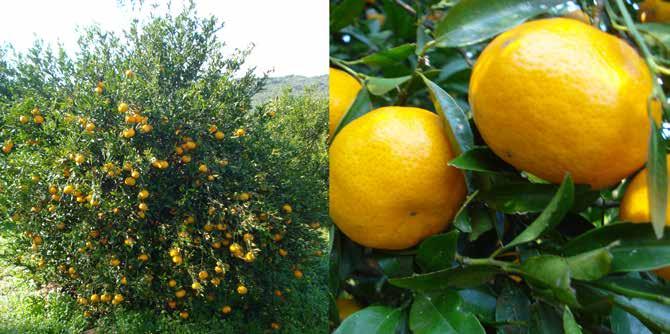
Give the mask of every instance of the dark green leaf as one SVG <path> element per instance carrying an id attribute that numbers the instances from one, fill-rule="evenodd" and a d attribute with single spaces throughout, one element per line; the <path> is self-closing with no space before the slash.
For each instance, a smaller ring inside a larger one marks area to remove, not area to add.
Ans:
<path id="1" fill-rule="evenodd" d="M 565 305 L 563 316 L 563 327 L 565 334 L 580 334 L 582 333 L 581 328 L 577 323 L 569 307 Z"/>
<path id="2" fill-rule="evenodd" d="M 412 274 L 413 270 L 413 256 L 389 256 L 377 260 L 380 267 L 386 276 L 391 277 L 403 277 Z"/>
<path id="3" fill-rule="evenodd" d="M 495 322 L 496 301 L 495 297 L 484 289 L 473 288 L 471 289 L 466 289 L 458 290 L 459 295 L 463 301 L 463 310 L 467 312 L 475 314 L 480 318 L 486 321 L 491 322 Z"/>
<path id="4" fill-rule="evenodd" d="M 474 44 L 483 41 L 522 23 L 528 19 L 548 11 L 553 7 L 564 3 L 564 0 L 498 0 L 494 1 L 486 0 L 462 0 L 449 10 L 442 21 L 438 23 L 435 33 L 439 46 L 448 47 L 459 47 Z"/>
<path id="5" fill-rule="evenodd" d="M 338 124 L 330 140 L 331 143 L 344 126 L 356 119 L 364 115 L 372 110 L 372 104 L 369 93 L 366 88 L 362 88 L 358 94 L 356 98 L 346 113 L 342 118 Z"/>
<path id="6" fill-rule="evenodd" d="M 445 124 L 450 131 L 447 132 L 450 137 L 450 142 L 459 144 L 454 149 L 457 154 L 470 150 L 474 144 L 474 138 L 467 115 L 450 95 L 436 84 L 423 76 L 422 77 L 427 87 L 436 109 L 441 118 L 444 120 Z"/>
<path id="7" fill-rule="evenodd" d="M 645 293 L 652 295 L 656 298 L 666 298 L 670 299 L 670 286 L 665 285 L 655 284 L 647 280 L 639 278 L 627 276 L 613 276 L 609 277 L 606 277 L 596 282 L 596 285 L 614 292 L 625 290 L 627 290 Z"/>
<path id="8" fill-rule="evenodd" d="M 477 146 L 479 147 L 474 147 L 464 152 L 449 163 L 450 165 L 460 169 L 479 172 L 502 173 L 514 173 L 514 169 L 496 155 L 487 147 Z"/>
<path id="9" fill-rule="evenodd" d="M 424 272 L 429 272 L 436 271 L 448 268 L 452 266 L 456 252 L 456 248 L 458 240 L 459 232 L 455 230 L 451 232 L 432 236 L 426 239 L 419 245 L 416 260 L 417 264 L 421 267 Z"/>
<path id="10" fill-rule="evenodd" d="M 566 260 L 570 269 L 571 278 L 587 281 L 596 280 L 606 275 L 610 272 L 612 260 L 612 256 L 608 248 L 601 248 L 591 251 L 570 257 L 569 256 Z"/>
<path id="11" fill-rule="evenodd" d="M 410 313 L 410 327 L 414 334 L 456 334 L 485 333 L 484 329 L 475 316 L 470 313 L 464 312 L 461 307 L 462 301 L 459 295 L 455 291 L 446 290 L 442 291 L 429 293 L 417 292 L 414 299 Z"/>
<path id="12" fill-rule="evenodd" d="M 537 219 L 507 245 L 504 247 L 508 248 L 534 240 L 540 236 L 546 231 L 551 229 L 559 223 L 568 212 L 572 206 L 574 198 L 574 185 L 570 176 L 566 175 L 561 185 L 553 198 Z"/>
<path id="13" fill-rule="evenodd" d="M 670 332 L 670 305 L 667 305 L 640 298 L 631 298 L 618 295 L 614 295 L 614 303 L 627 312 L 632 314 L 646 326 L 652 329 L 655 329 L 662 332 Z"/>
<path id="14" fill-rule="evenodd" d="M 393 0 L 382 0 L 383 11 L 386 15 L 386 20 L 385 27 L 388 27 L 394 34 L 398 38 L 405 39 L 409 39 L 413 38 L 416 31 L 416 24 L 417 20 L 415 15 L 410 14 L 406 10 Z"/>
<path id="15" fill-rule="evenodd" d="M 478 239 L 480 235 L 492 229 L 494 224 L 492 215 L 495 213 L 480 204 L 469 209 L 471 220 L 472 231 L 469 236 L 469 240 L 473 241 Z"/>
<path id="16" fill-rule="evenodd" d="M 557 186 L 552 184 L 545 184 L 512 182 L 495 185 L 487 189 L 481 191 L 478 200 L 485 202 L 487 205 L 499 211 L 507 213 L 517 213 L 540 212 L 550 203 L 556 191 Z M 576 207 L 578 202 L 580 207 L 584 207 L 592 203 L 600 194 L 596 191 L 591 191 L 588 186 L 580 185 L 576 185 L 574 195 L 574 211 L 581 209 Z"/>
<path id="17" fill-rule="evenodd" d="M 466 267 L 459 267 L 442 270 L 430 273 L 417 275 L 401 278 L 390 279 L 389 283 L 398 287 L 416 290 L 430 290 L 443 289 L 451 287 L 456 288 L 465 288 L 478 286 L 488 281 L 500 272 L 499 268 L 494 266 L 487 266 L 471 265 Z"/>
<path id="18" fill-rule="evenodd" d="M 394 309 L 383 306 L 371 306 L 357 312 L 347 317 L 333 333 L 336 334 L 383 334 L 394 333 L 400 321 L 402 313 L 401 309 Z"/>
<path id="19" fill-rule="evenodd" d="M 560 314 L 556 308 L 540 301 L 536 301 L 531 307 L 531 320 L 529 333 L 534 334 L 564 334 L 562 323 L 562 319 Z"/>
<path id="20" fill-rule="evenodd" d="M 532 257 L 523 262 L 520 267 L 521 273 L 525 278 L 534 284 L 551 289 L 548 291 L 544 293 L 549 293 L 559 300 L 570 305 L 577 305 L 575 293 L 570 284 L 570 269 L 565 258 L 552 255 L 541 255 Z"/>
<path id="21" fill-rule="evenodd" d="M 330 19 L 330 27 L 331 31 L 337 31 L 345 27 L 351 23 L 356 17 L 362 13 L 365 5 L 365 1 L 355 0 L 344 0 L 334 8 L 331 8 Z"/>
<path id="22" fill-rule="evenodd" d="M 614 307 L 612 311 L 610 319 L 611 327 L 612 331 L 617 334 L 652 334 L 652 332 L 645 326 L 639 320 L 629 313 L 618 307 Z"/>
<path id="23" fill-rule="evenodd" d="M 530 317 L 530 301 L 522 289 L 510 281 L 505 281 L 505 284 L 497 300 L 495 314 L 495 320 L 498 322 L 518 322 L 523 324 L 506 325 L 498 327 L 498 333 L 505 334 L 524 334 L 528 333 Z"/>
<path id="24" fill-rule="evenodd" d="M 657 237 L 660 239 L 663 235 L 666 221 L 667 201 L 668 192 L 667 188 L 668 184 L 667 175 L 667 163 L 664 140 L 653 118 L 650 122 L 651 127 L 648 162 L 647 161 L 648 175 L 648 182 L 650 205 L 649 203 L 652 224 Z"/>
<path id="25" fill-rule="evenodd" d="M 670 265 L 670 244 L 666 243 L 652 242 L 636 245 L 624 245 L 613 247 L 611 250 L 613 257 L 612 268 L 612 272 L 619 272 L 642 271 L 660 268 Z"/>
<path id="26" fill-rule="evenodd" d="M 412 76 L 405 76 L 401 77 L 394 78 L 372 77 L 368 77 L 365 82 L 366 86 L 371 94 L 378 95 L 383 95 L 392 90 L 398 87 L 405 82 L 409 80 Z"/>
<path id="27" fill-rule="evenodd" d="M 616 223 L 597 228 L 583 234 L 567 243 L 564 247 L 564 254 L 569 256 L 608 246 L 616 241 L 620 243 L 611 247 L 612 261 L 611 272 L 643 271 L 655 269 L 670 265 L 670 237 L 667 232 L 661 240 L 657 239 L 654 231 L 643 224 L 625 223 Z"/>
<path id="28" fill-rule="evenodd" d="M 470 217 L 468 213 L 468 206 L 473 199 L 477 196 L 479 190 L 475 190 L 475 191 L 468 195 L 456 214 L 454 220 L 454 226 L 460 231 L 464 233 L 469 233 L 473 230 L 470 222 Z"/>
<path id="29" fill-rule="evenodd" d="M 400 63 L 406 60 L 409 56 L 413 54 L 416 47 L 416 44 L 405 44 L 369 55 L 349 63 L 354 64 L 362 64 L 378 66 L 396 66 Z"/>

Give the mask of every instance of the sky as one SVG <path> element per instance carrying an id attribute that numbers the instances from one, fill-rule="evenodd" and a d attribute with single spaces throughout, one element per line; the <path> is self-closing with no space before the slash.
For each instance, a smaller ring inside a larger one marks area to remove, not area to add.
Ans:
<path id="1" fill-rule="evenodd" d="M 247 48 L 252 42 L 255 46 L 254 50 L 247 60 L 248 65 L 256 66 L 259 74 L 268 70 L 274 70 L 269 76 L 282 76 L 292 74 L 310 76 L 326 74 L 328 69 L 328 0 L 196 0 L 196 7 L 199 15 L 214 15 L 224 22 L 224 27 L 220 32 L 220 37 L 226 44 L 226 52 L 231 53 L 236 48 Z M 71 54 L 76 50 L 77 28 L 97 23 L 105 30 L 120 32 L 127 28 L 134 17 L 145 18 L 155 0 L 145 0 L 141 11 L 133 10 L 130 5 L 120 6 L 116 0 L 72 0 L 60 1 L 38 0 L 18 0 L 4 3 L 0 16 L 0 43 L 11 43 L 17 51 L 26 51 L 37 37 L 54 46 L 60 41 Z M 172 11 L 176 12 L 184 6 L 184 0 L 173 0 Z M 157 10 L 164 12 L 166 7 L 162 6 Z"/>

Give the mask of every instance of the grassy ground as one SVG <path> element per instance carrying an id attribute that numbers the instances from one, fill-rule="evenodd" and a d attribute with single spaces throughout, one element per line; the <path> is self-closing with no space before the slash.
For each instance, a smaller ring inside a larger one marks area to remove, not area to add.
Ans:
<path id="1" fill-rule="evenodd" d="M 72 333 L 84 333 L 88 334 L 101 333 L 185 333 L 268 333 L 267 327 L 261 328 L 259 324 L 248 323 L 240 318 L 230 317 L 224 318 L 199 317 L 187 322 L 181 321 L 171 314 L 122 309 L 99 319 L 93 320 L 84 318 L 80 310 L 72 299 L 55 290 L 39 289 L 30 281 L 25 270 L 3 263 L 0 255 L 0 334 L 11 333 L 21 334 Z M 307 293 L 300 294 L 292 304 L 303 303 L 302 310 L 294 308 L 286 312 L 295 312 L 297 317 L 304 317 L 293 324 L 287 324 L 279 333 L 327 333 L 326 313 L 327 309 L 325 289 L 315 289 Z M 0 237 L 0 254 L 7 240 Z M 322 265 L 324 273 L 326 273 L 327 260 L 324 258 Z"/>

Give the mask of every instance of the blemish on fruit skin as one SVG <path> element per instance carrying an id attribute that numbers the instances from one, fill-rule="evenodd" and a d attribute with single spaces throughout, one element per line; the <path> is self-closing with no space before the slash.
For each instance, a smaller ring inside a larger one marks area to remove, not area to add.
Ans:
<path id="1" fill-rule="evenodd" d="M 513 157 L 512 156 L 512 153 L 509 151 L 505 151 L 505 155 L 509 158 Z"/>
<path id="2" fill-rule="evenodd" d="M 417 212 L 411 211 L 410 213 L 409 211 L 409 216 L 412 217 L 416 216 L 417 214 Z"/>
<path id="3" fill-rule="evenodd" d="M 508 39 L 501 44 L 501 48 L 504 48 L 511 43 L 514 39 L 515 38 L 510 38 Z"/>

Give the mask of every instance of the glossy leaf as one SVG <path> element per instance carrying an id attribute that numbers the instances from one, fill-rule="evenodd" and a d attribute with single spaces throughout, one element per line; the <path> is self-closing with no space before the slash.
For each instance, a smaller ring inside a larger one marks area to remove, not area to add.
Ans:
<path id="1" fill-rule="evenodd" d="M 505 248 L 508 248 L 534 240 L 540 236 L 546 231 L 552 228 L 558 224 L 568 212 L 572 206 L 574 198 L 574 185 L 570 176 L 566 175 L 560 187 L 546 208 L 542 212 L 538 218 L 532 223 L 521 233 L 510 242 Z"/>
<path id="2" fill-rule="evenodd" d="M 388 256 L 377 260 L 380 267 L 386 276 L 391 277 L 403 277 L 412 274 L 413 270 L 413 256 Z"/>
<path id="3" fill-rule="evenodd" d="M 429 293 L 419 292 L 415 293 L 414 301 L 411 308 L 410 315 L 410 327 L 414 334 L 468 334 L 485 333 L 484 329 L 477 319 L 474 315 L 463 311 L 461 298 L 455 291 L 445 290 L 446 291 L 433 292 Z"/>
<path id="4" fill-rule="evenodd" d="M 570 269 L 571 277 L 575 279 L 590 281 L 599 279 L 609 273 L 611 269 L 612 260 L 612 256 L 608 248 L 601 248 L 571 257 L 566 259 L 568 265 Z"/>
<path id="5" fill-rule="evenodd" d="M 551 290 L 551 294 L 557 299 L 570 305 L 577 305 L 575 293 L 570 284 L 570 268 L 565 258 L 552 255 L 541 255 L 532 257 L 523 262 L 520 267 L 523 276 L 534 284 L 538 284 Z"/>
<path id="6" fill-rule="evenodd" d="M 614 295 L 614 303 L 626 311 L 632 314 L 646 326 L 652 329 L 655 329 L 662 332 L 670 332 L 670 305 L 667 305 L 640 298 L 631 298 L 619 295 Z"/>
<path id="7" fill-rule="evenodd" d="M 479 191 L 475 189 L 475 191 L 468 195 L 463 203 L 457 212 L 454 218 L 454 226 L 460 231 L 464 233 L 468 233 L 472 232 L 472 228 L 468 211 L 468 207 L 471 202 L 477 195 Z"/>
<path id="8" fill-rule="evenodd" d="M 372 110 L 372 104 L 368 90 L 365 88 L 361 89 L 356 98 L 346 113 L 342 118 L 338 124 L 330 140 L 331 142 L 337 135 L 341 129 L 349 123 L 358 118 L 364 115 Z"/>
<path id="9" fill-rule="evenodd" d="M 499 327 L 498 333 L 511 334 L 524 334 L 528 333 L 530 317 L 530 302 L 523 289 L 507 280 L 496 302 L 495 319 L 498 322 L 515 322 L 521 324 L 505 325 Z"/>
<path id="10" fill-rule="evenodd" d="M 565 334 L 580 334 L 582 333 L 581 328 L 576 321 L 573 314 L 568 306 L 564 306 L 563 321 L 563 329 Z"/>
<path id="11" fill-rule="evenodd" d="M 531 317 L 529 334 L 541 333 L 544 334 L 565 334 L 562 327 L 562 319 L 561 315 L 555 307 L 540 301 L 538 301 L 531 305 Z"/>
<path id="12" fill-rule="evenodd" d="M 483 288 L 473 288 L 471 289 L 463 289 L 457 291 L 463 302 L 463 310 L 476 315 L 480 318 L 489 322 L 495 322 L 496 297 L 494 296 Z"/>
<path id="13" fill-rule="evenodd" d="M 488 206 L 505 213 L 518 213 L 541 212 L 551 201 L 557 189 L 556 185 L 551 184 L 523 183 L 515 182 L 510 183 L 495 185 L 488 189 L 481 191 L 478 200 L 485 202 Z M 574 212 L 592 203 L 600 194 L 596 191 L 591 191 L 587 186 L 579 185 L 575 185 L 574 196 Z"/>
<path id="14" fill-rule="evenodd" d="M 394 333 L 400 321 L 402 313 L 401 309 L 394 309 L 383 306 L 371 306 L 357 312 L 347 317 L 333 333 L 336 334 L 383 334 Z"/>
<path id="15" fill-rule="evenodd" d="M 354 61 L 350 62 L 350 64 L 362 64 L 378 66 L 396 66 L 397 64 L 407 60 L 408 57 L 413 54 L 416 47 L 416 44 L 404 44 L 399 46 L 375 53 L 364 57 Z"/>
<path id="16" fill-rule="evenodd" d="M 432 236 L 426 239 L 419 245 L 416 258 L 417 264 L 422 268 L 424 272 L 432 272 L 452 267 L 459 235 L 459 232 L 455 230 L 451 232 Z"/>
<path id="17" fill-rule="evenodd" d="M 376 95 L 383 95 L 394 89 L 398 88 L 401 85 L 409 80 L 412 76 L 404 76 L 395 78 L 371 77 L 368 77 L 365 82 L 366 86 L 371 94 Z"/>
<path id="18" fill-rule="evenodd" d="M 358 0 L 343 0 L 340 4 L 333 8 L 331 8 L 330 21 L 330 27 L 331 31 L 337 31 L 345 27 L 351 23 L 363 10 L 365 5 L 365 2 Z"/>
<path id="19" fill-rule="evenodd" d="M 477 240 L 479 236 L 486 232 L 494 228 L 494 222 L 493 218 L 494 212 L 480 204 L 473 207 L 469 210 L 471 221 L 472 232 L 470 234 L 468 239 L 471 241 Z"/>
<path id="20" fill-rule="evenodd" d="M 563 4 L 565 0 L 498 0 L 494 1 L 486 0 L 462 0 L 449 10 L 443 19 L 436 27 L 435 34 L 439 46 L 446 47 L 461 47 L 481 42 L 524 22 L 528 19 L 549 11 L 552 7 Z"/>
<path id="21" fill-rule="evenodd" d="M 406 10 L 393 0 L 380 0 L 386 17 L 385 27 L 387 27 L 394 32 L 392 33 L 399 38 L 409 39 L 413 37 L 416 31 L 416 24 L 417 20 L 416 16 L 409 13 Z"/>
<path id="22" fill-rule="evenodd" d="M 629 313 L 618 307 L 612 309 L 610 320 L 611 328 L 614 333 L 621 334 L 652 334 L 652 332 L 645 326 L 639 320 Z"/>
<path id="23" fill-rule="evenodd" d="M 614 242 L 619 242 L 610 248 L 612 257 L 611 272 L 642 271 L 651 270 L 670 265 L 670 237 L 667 232 L 661 240 L 657 239 L 653 230 L 645 225 L 630 223 L 617 223 L 604 226 L 585 233 L 567 243 L 564 247 L 564 254 L 569 256 L 608 246 Z"/>
<path id="24" fill-rule="evenodd" d="M 664 232 L 667 208 L 668 189 L 667 162 L 666 157 L 665 144 L 660 131 L 656 125 L 655 121 L 651 119 L 651 131 L 647 166 L 648 170 L 648 175 L 647 179 L 649 192 L 649 205 L 652 224 L 657 237 L 661 238 Z"/>
<path id="25" fill-rule="evenodd" d="M 389 280 L 389 283 L 398 287 L 416 290 L 432 290 L 450 288 L 465 288 L 478 286 L 488 281 L 500 272 L 499 268 L 494 266 L 489 266 L 472 265 L 465 267 L 459 267 L 447 269 L 425 274 L 420 274 L 402 278 L 394 278 Z"/>
<path id="26" fill-rule="evenodd" d="M 664 297 L 670 300 L 670 286 L 652 283 L 650 281 L 639 278 L 627 276 L 612 276 L 610 277 L 606 277 L 596 282 L 598 286 L 615 292 L 625 290 L 647 293 L 656 297 L 654 298 L 659 298 Z"/>
<path id="27" fill-rule="evenodd" d="M 436 84 L 422 75 L 423 80 L 427 87 L 436 109 L 441 118 L 445 121 L 445 124 L 450 131 L 448 133 L 451 143 L 458 143 L 454 149 L 457 154 L 470 150 L 474 145 L 474 138 L 467 115 L 452 97 L 445 91 Z"/>
<path id="28" fill-rule="evenodd" d="M 478 172 L 501 173 L 514 173 L 514 169 L 496 155 L 488 147 L 476 146 L 466 151 L 448 163 L 452 166 L 460 169 Z"/>

